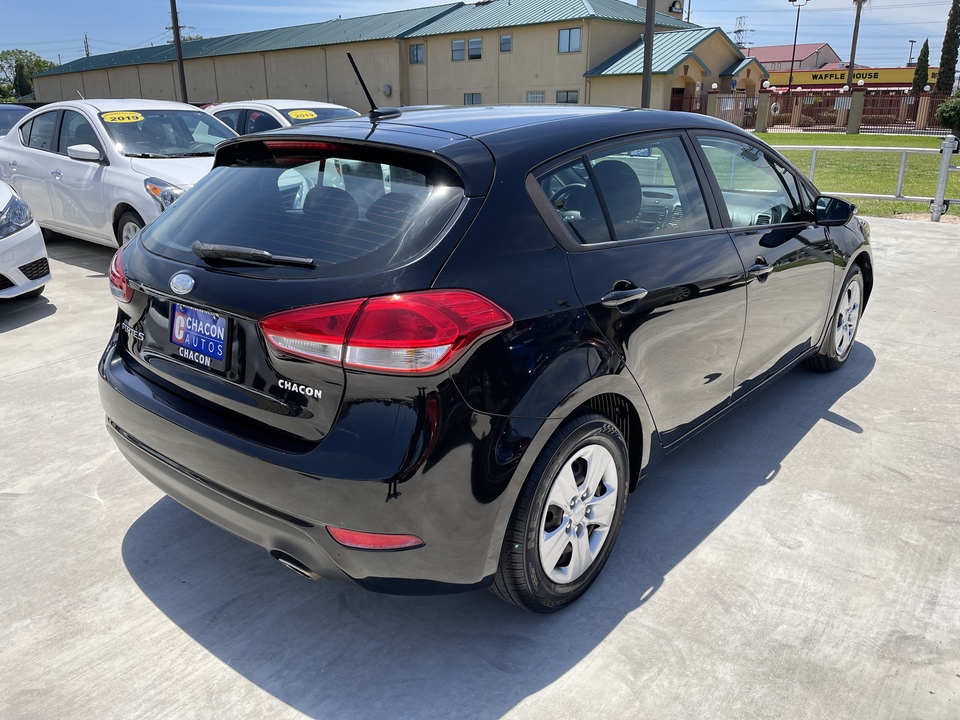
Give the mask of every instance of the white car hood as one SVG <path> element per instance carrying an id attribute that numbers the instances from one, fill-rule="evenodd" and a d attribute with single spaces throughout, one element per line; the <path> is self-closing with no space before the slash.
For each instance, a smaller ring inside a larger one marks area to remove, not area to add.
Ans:
<path id="1" fill-rule="evenodd" d="M 132 170 L 147 177 L 154 177 L 184 188 L 192 186 L 211 170 L 213 162 L 213 156 L 208 157 L 180 158 L 129 158 Z"/>

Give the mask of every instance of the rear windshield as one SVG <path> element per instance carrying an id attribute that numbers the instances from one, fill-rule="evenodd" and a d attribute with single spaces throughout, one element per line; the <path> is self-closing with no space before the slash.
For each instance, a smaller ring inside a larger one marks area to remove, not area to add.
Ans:
<path id="1" fill-rule="evenodd" d="M 358 117 L 359 113 L 349 108 L 344 108 L 312 107 L 306 106 L 301 108 L 279 110 L 293 125 L 313 123 L 333 119 L 351 117 Z"/>
<path id="2" fill-rule="evenodd" d="M 404 153 L 336 148 L 324 154 L 265 150 L 266 143 L 280 144 L 284 141 L 261 141 L 244 145 L 231 164 L 215 168 L 143 232 L 144 246 L 152 252 L 191 264 L 224 264 L 260 275 L 339 276 L 388 269 L 406 264 L 432 247 L 464 202 L 464 192 L 457 174 L 441 162 Z M 266 250 L 273 255 L 311 259 L 316 268 L 268 266 L 256 261 L 232 258 L 228 261 L 199 258 L 191 248 L 195 242 Z"/>

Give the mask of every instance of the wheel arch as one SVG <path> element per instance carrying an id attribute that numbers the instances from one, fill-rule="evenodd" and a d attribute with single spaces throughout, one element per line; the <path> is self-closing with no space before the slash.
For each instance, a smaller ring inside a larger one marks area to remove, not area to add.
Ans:
<path id="1" fill-rule="evenodd" d="M 865 249 L 855 256 L 849 266 L 850 269 L 855 265 L 859 267 L 863 276 L 864 284 L 864 291 L 863 308 L 865 308 L 872 293 L 874 281 L 872 259 L 869 253 Z"/>
<path id="2" fill-rule="evenodd" d="M 130 212 L 136 214 L 145 225 L 143 214 L 135 207 L 129 203 L 121 201 L 115 206 L 112 218 L 111 227 L 113 228 L 114 238 L 117 242 L 118 246 L 122 244 L 119 234 L 119 220 L 125 213 Z"/>

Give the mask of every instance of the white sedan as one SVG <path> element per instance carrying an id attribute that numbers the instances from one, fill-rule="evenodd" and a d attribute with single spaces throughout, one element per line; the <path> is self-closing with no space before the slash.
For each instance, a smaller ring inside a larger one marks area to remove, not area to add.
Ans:
<path id="1" fill-rule="evenodd" d="M 36 223 L 29 207 L 6 183 L 0 182 L 0 298 L 35 297 L 42 293 L 45 285 L 51 278 L 44 241 L 39 227 Z"/>
<path id="2" fill-rule="evenodd" d="M 205 108 L 208 112 L 242 135 L 286 127 L 348 117 L 358 117 L 359 113 L 345 106 L 315 101 L 303 100 L 265 99 L 222 103 Z"/>
<path id="3" fill-rule="evenodd" d="M 51 103 L 29 114 L 0 140 L 0 179 L 8 181 L 29 205 L 41 227 L 114 247 L 128 241 L 211 169 L 216 144 L 237 134 L 216 119 L 192 106 L 174 102 L 128 99 L 124 100 L 82 100 Z"/>

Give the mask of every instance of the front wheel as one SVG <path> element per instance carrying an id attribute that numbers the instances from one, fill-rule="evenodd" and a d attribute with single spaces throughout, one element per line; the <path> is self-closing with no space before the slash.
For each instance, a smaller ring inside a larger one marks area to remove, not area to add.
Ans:
<path id="1" fill-rule="evenodd" d="M 807 360 L 808 367 L 820 372 L 830 372 L 839 369 L 848 359 L 855 341 L 863 306 L 864 292 L 863 276 L 860 267 L 854 266 L 846 278 L 824 340 L 818 353 Z"/>
<path id="2" fill-rule="evenodd" d="M 116 235 L 118 243 L 121 247 L 126 244 L 135 237 L 138 232 L 144 227 L 144 223 L 138 214 L 132 211 L 127 211 L 121 215 L 116 226 Z"/>
<path id="3" fill-rule="evenodd" d="M 525 483 L 507 528 L 495 581 L 491 589 L 504 600 L 537 613 L 550 613 L 570 605 L 586 591 L 598 576 L 611 552 L 622 523 L 628 489 L 628 457 L 625 442 L 618 428 L 602 415 L 587 413 L 569 419 L 546 445 Z"/>

